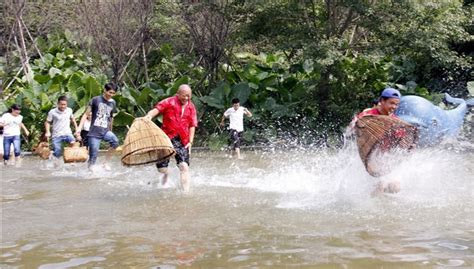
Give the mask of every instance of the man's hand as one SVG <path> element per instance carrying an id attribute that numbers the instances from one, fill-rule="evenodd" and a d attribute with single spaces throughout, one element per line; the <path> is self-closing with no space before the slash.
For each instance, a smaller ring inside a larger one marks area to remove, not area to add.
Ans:
<path id="1" fill-rule="evenodd" d="M 75 132 L 75 136 L 77 141 L 82 141 L 82 137 L 81 137 L 79 132 Z"/>
<path id="2" fill-rule="evenodd" d="M 185 146 L 186 150 L 187 148 L 189 152 L 189 155 L 191 155 L 191 151 L 192 143 L 190 142 L 186 144 Z"/>

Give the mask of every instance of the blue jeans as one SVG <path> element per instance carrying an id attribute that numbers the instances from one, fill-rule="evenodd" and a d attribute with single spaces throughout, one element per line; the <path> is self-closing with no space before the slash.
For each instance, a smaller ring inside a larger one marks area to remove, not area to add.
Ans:
<path id="1" fill-rule="evenodd" d="M 118 139 L 115 134 L 110 131 L 108 131 L 102 138 L 89 136 L 88 138 L 89 148 L 89 162 L 88 160 L 89 166 L 90 166 L 95 164 L 97 159 L 98 151 L 99 151 L 100 143 L 102 140 L 109 143 L 111 147 L 115 149 L 119 146 L 119 142 Z"/>
<path id="2" fill-rule="evenodd" d="M 20 156 L 21 152 L 20 145 L 21 145 L 20 141 L 20 136 L 18 135 L 16 136 L 4 136 L 3 139 L 3 145 L 4 153 L 3 158 L 4 160 L 8 160 L 10 157 L 10 148 L 12 143 L 13 143 L 14 149 L 14 153 L 15 157 L 16 157 Z"/>
<path id="3" fill-rule="evenodd" d="M 57 157 L 57 158 L 61 157 L 63 149 L 63 143 L 65 142 L 69 144 L 76 141 L 75 140 L 73 136 L 74 135 L 64 135 L 62 136 L 54 137 L 52 138 L 53 150 L 53 156 Z"/>

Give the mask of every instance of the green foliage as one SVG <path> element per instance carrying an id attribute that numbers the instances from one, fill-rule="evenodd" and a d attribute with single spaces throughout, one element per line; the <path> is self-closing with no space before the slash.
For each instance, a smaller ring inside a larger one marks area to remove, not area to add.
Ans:
<path id="1" fill-rule="evenodd" d="M 106 80 L 105 76 L 98 74 L 94 74 L 94 65 L 92 59 L 83 54 L 72 39 L 70 33 L 66 32 L 65 36 L 59 36 L 55 35 L 49 36 L 47 40 L 38 39 L 38 43 L 44 52 L 42 56 L 31 60 L 30 65 L 34 74 L 32 83 L 27 82 L 25 76 L 13 76 L 14 82 L 4 93 L 7 98 L 1 102 L 0 107 L 8 107 L 14 103 L 18 104 L 23 107 L 22 112 L 25 125 L 29 128 L 34 142 L 38 139 L 40 135 L 44 130 L 44 122 L 48 111 L 56 105 L 57 98 L 62 95 L 66 95 L 69 99 L 69 105 L 75 112 L 75 116 L 78 117 L 82 115 L 91 97 L 98 95 L 102 92 L 102 86 Z M 92 73 L 85 73 L 88 69 Z"/>
<path id="2" fill-rule="evenodd" d="M 373 1 L 361 0 L 339 1 L 233 1 L 224 14 L 233 20 L 232 39 L 238 46 L 226 46 L 225 57 L 216 64 L 219 68 L 209 76 L 211 70 L 202 64 L 203 59 L 197 51 L 197 43 L 191 41 L 182 16 L 181 4 L 174 1 L 156 1 L 153 15 L 144 37 L 144 46 L 134 54 L 130 52 L 131 59 L 122 79 L 119 93 L 114 97 L 118 105 L 118 111 L 114 123 L 122 136 L 135 117 L 144 116 L 158 101 L 175 94 L 179 84 L 188 83 L 193 89 L 193 100 L 199 112 L 199 124 L 197 142 L 218 149 L 227 143 L 227 134 L 223 133 L 219 125 L 221 115 L 235 97 L 255 115 L 246 122 L 245 140 L 251 143 L 285 141 L 285 136 L 300 138 L 305 143 L 322 142 L 335 138 L 355 113 L 370 105 L 384 87 L 392 86 L 401 90 L 403 94 L 416 94 L 436 102 L 439 97 L 435 94 L 449 88 L 454 95 L 467 95 L 473 91 L 472 76 L 473 59 L 469 47 L 474 39 L 472 35 L 472 6 L 466 2 L 437 0 L 423 1 Z M 19 55 L 15 50 L 0 57 L 0 74 L 3 91 L 0 109 L 4 110 L 13 103 L 22 104 L 26 123 L 32 130 L 33 136 L 37 137 L 42 130 L 47 111 L 55 106 L 58 96 L 67 95 L 77 118 L 82 114 L 91 97 L 101 94 L 102 88 L 112 70 L 111 55 L 102 55 L 96 51 L 83 49 L 80 45 L 95 41 L 79 39 L 74 32 L 61 28 L 62 23 L 52 22 L 53 27 L 63 34 L 47 35 L 31 23 L 41 22 L 41 16 L 30 13 L 24 19 L 32 18 L 29 23 L 41 56 L 32 47 L 28 48 L 34 81 L 30 82 L 19 71 Z M 40 9 L 41 5 L 34 4 L 29 6 Z M 6 44 L 2 43 L 2 50 L 6 51 Z M 41 14 L 49 10 L 41 8 Z"/>

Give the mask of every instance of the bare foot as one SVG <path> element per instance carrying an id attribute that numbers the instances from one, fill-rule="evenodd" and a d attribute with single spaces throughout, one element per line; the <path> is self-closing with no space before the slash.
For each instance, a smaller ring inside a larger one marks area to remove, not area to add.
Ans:
<path id="1" fill-rule="evenodd" d="M 188 183 L 184 183 L 186 184 L 183 184 L 182 188 L 182 192 L 185 194 L 189 194 L 190 192 L 190 184 Z"/>
<path id="2" fill-rule="evenodd" d="M 90 165 L 89 167 L 88 165 L 88 170 L 90 174 L 94 175 L 98 172 L 97 171 L 96 165 Z"/>
<path id="3" fill-rule="evenodd" d="M 112 170 L 110 166 L 106 163 L 103 164 L 103 169 L 107 171 L 111 171 Z"/>
<path id="4" fill-rule="evenodd" d="M 391 182 L 387 183 L 386 187 L 384 188 L 384 192 L 389 193 L 396 193 L 400 192 L 400 182 L 396 181 Z"/>
<path id="5" fill-rule="evenodd" d="M 374 189 L 371 193 L 371 197 L 374 197 L 379 195 L 383 193 L 384 191 L 383 181 L 382 183 L 381 181 L 376 184 Z"/>

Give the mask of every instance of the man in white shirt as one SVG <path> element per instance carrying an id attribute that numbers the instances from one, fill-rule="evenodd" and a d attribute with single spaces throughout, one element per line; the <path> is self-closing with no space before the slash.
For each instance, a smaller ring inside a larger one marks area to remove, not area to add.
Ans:
<path id="1" fill-rule="evenodd" d="M 230 123 L 229 127 L 230 131 L 230 139 L 231 143 L 230 145 L 233 150 L 235 150 L 236 155 L 238 159 L 242 159 L 240 153 L 240 146 L 242 135 L 244 130 L 243 121 L 243 116 L 244 114 L 251 118 L 252 114 L 249 110 L 244 107 L 240 106 L 240 102 L 238 98 L 234 98 L 232 101 L 232 107 L 226 110 L 223 115 L 221 122 L 221 126 L 225 125 L 224 124 L 225 118 L 229 118 Z"/>
<path id="2" fill-rule="evenodd" d="M 45 135 L 47 138 L 52 137 L 53 151 L 53 155 L 57 158 L 62 157 L 63 143 L 73 144 L 76 141 L 73 135 L 72 131 L 70 127 L 71 122 L 73 123 L 75 130 L 79 130 L 71 108 L 68 107 L 68 100 L 66 96 L 60 96 L 58 99 L 57 107 L 49 111 L 45 124 Z M 52 134 L 50 131 L 52 124 Z"/>

